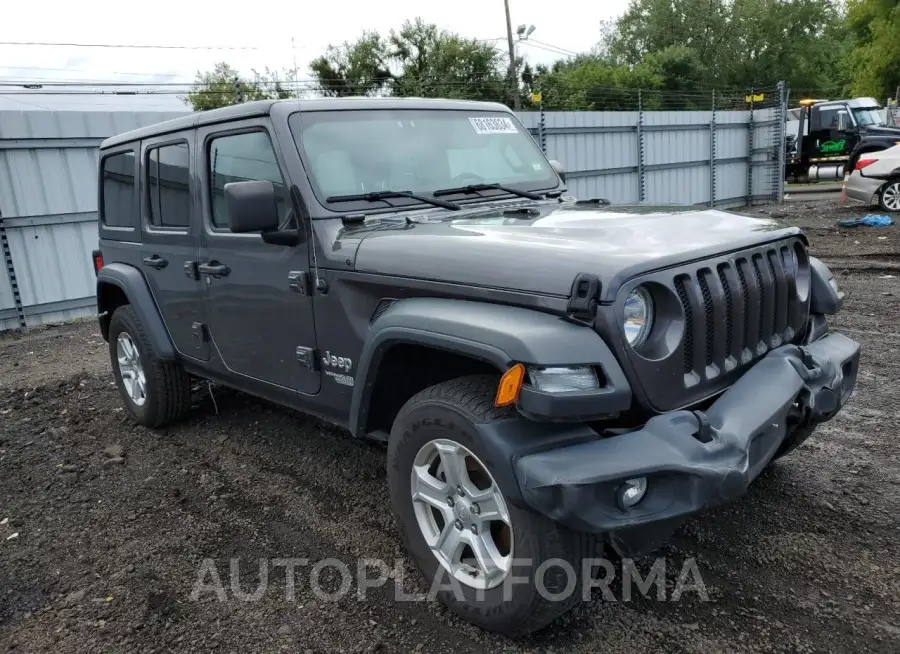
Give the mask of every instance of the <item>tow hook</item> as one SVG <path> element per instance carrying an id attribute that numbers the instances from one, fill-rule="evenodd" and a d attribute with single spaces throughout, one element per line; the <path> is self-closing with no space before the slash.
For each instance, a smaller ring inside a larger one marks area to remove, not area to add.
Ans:
<path id="1" fill-rule="evenodd" d="M 694 438 L 703 443 L 708 443 L 713 440 L 714 432 L 713 428 L 710 423 L 708 418 L 704 412 L 696 410 L 692 412 L 698 422 L 698 426 L 697 431 L 693 434 Z"/>

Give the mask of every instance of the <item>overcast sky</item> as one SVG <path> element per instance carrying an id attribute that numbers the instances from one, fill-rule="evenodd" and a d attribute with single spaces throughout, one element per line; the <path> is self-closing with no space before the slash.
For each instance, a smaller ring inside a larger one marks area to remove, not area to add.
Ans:
<path id="1" fill-rule="evenodd" d="M 197 50 L 23 46 L 0 45 L 0 76 L 3 82 L 23 80 L 35 83 L 65 80 L 99 80 L 129 82 L 191 82 L 197 70 L 207 70 L 217 61 L 224 60 L 246 73 L 252 68 L 280 70 L 292 66 L 295 58 L 302 78 L 309 78 L 308 61 L 321 54 L 328 44 L 354 39 L 366 28 L 384 33 L 417 16 L 469 38 L 492 39 L 505 46 L 505 20 L 502 0 L 384 0 L 377 2 L 354 0 L 275 2 L 235 2 L 199 0 L 168 0 L 131 4 L 122 0 L 86 0 L 79 2 L 21 0 L 3 3 L 0 42 L 57 42 L 93 44 L 200 46 Z M 522 46 L 520 52 L 531 63 L 548 63 L 563 56 L 549 51 L 587 51 L 598 42 L 600 21 L 624 12 L 628 0 L 555 0 L 510 0 L 513 28 L 520 24 L 534 24 L 533 43 Z M 247 49 L 210 49 L 213 45 Z"/>

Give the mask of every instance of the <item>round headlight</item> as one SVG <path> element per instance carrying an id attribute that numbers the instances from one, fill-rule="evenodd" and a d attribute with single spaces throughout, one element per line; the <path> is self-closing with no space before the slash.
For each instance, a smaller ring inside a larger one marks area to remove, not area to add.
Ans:
<path id="1" fill-rule="evenodd" d="M 644 287 L 636 287 L 628 296 L 625 301 L 623 326 L 626 339 L 629 345 L 633 347 L 639 347 L 646 339 L 652 326 L 653 314 L 653 303 L 649 292 Z"/>

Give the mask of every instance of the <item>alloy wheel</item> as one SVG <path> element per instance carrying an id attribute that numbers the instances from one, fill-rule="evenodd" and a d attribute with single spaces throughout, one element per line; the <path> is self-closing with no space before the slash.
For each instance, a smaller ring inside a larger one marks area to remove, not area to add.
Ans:
<path id="1" fill-rule="evenodd" d="M 146 401 L 146 379 L 139 351 L 132 337 L 126 332 L 122 332 L 117 336 L 116 353 L 119 370 L 125 390 L 131 401 L 137 406 L 143 406 Z"/>
<path id="2" fill-rule="evenodd" d="M 881 200 L 884 207 L 891 211 L 900 211 L 900 182 L 894 182 L 887 185 L 882 191 Z"/>
<path id="3" fill-rule="evenodd" d="M 414 461 L 411 476 L 411 493 L 417 523 L 428 546 L 442 567 L 461 583 L 476 589 L 489 589 L 498 586 L 510 572 L 512 560 L 512 524 L 506 503 L 498 486 L 482 462 L 468 448 L 450 439 L 437 439 L 423 445 Z"/>

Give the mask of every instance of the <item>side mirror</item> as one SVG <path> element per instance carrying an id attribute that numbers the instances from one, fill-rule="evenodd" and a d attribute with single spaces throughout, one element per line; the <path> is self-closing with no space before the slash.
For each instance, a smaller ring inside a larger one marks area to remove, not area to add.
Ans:
<path id="1" fill-rule="evenodd" d="M 851 125 L 848 114 L 843 112 L 838 114 L 838 132 L 845 132 L 850 129 Z"/>
<path id="2" fill-rule="evenodd" d="M 224 194 L 229 215 L 229 228 L 234 233 L 269 232 L 276 231 L 279 226 L 279 221 L 276 196 L 274 185 L 269 181 L 244 181 L 228 183 L 224 185 Z"/>
<path id="3" fill-rule="evenodd" d="M 566 172 L 565 168 L 559 161 L 555 160 L 550 160 L 549 162 L 551 166 L 554 170 L 559 176 L 564 183 L 566 183 Z"/>

